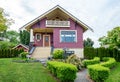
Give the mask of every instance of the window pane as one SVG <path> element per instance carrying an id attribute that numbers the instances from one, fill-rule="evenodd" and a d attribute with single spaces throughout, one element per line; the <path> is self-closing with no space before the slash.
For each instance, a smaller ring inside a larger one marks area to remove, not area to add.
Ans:
<path id="1" fill-rule="evenodd" d="M 75 42 L 76 40 L 76 32 L 74 31 L 61 31 L 61 42 Z"/>
<path id="2" fill-rule="evenodd" d="M 41 39 L 41 35 L 40 34 L 36 34 L 36 39 L 39 40 Z"/>

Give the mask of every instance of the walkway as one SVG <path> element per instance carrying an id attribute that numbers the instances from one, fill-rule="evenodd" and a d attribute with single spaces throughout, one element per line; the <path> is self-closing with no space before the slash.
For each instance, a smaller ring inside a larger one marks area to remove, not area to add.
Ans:
<path id="1" fill-rule="evenodd" d="M 90 82 L 86 79 L 87 73 L 87 69 L 85 69 L 77 73 L 77 77 L 74 82 Z M 46 60 L 46 58 L 42 58 L 37 61 L 40 61 L 45 67 L 46 65 L 47 58 Z"/>
<path id="2" fill-rule="evenodd" d="M 74 82 L 90 82 L 86 79 L 87 73 L 87 69 L 85 69 L 77 73 L 77 77 Z"/>

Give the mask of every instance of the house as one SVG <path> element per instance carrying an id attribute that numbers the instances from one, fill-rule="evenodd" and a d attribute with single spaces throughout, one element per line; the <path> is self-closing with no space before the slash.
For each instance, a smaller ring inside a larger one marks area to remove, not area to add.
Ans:
<path id="1" fill-rule="evenodd" d="M 36 48 L 33 53 L 35 55 L 36 53 L 36 59 L 38 56 L 38 58 L 42 56 L 42 57 L 46 57 L 50 55 L 50 50 L 49 50 L 51 46 L 55 48 L 53 49 L 61 49 L 66 48 L 70 50 L 74 51 L 77 56 L 83 58 L 83 34 L 87 29 L 91 29 L 90 27 L 85 24 L 77 18 L 71 14 L 63 8 L 60 6 L 58 5 L 54 7 L 41 15 L 33 20 L 29 22 L 22 27 L 21 26 L 20 30 L 24 30 L 24 29 L 30 32 L 30 44 L 34 44 L 36 47 Z M 49 52 L 49 55 L 47 55 L 48 53 L 46 52 Z"/>
<path id="2" fill-rule="evenodd" d="M 19 44 L 14 47 L 12 48 L 15 49 L 22 49 L 26 52 L 30 51 L 29 50 L 29 47 L 27 45 Z"/>

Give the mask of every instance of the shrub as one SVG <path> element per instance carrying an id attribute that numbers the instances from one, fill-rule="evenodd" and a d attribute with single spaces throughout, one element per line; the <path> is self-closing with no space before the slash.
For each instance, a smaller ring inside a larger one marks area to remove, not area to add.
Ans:
<path id="1" fill-rule="evenodd" d="M 79 71 L 83 66 L 83 65 L 80 58 L 73 54 L 74 55 L 69 56 L 67 59 L 67 63 L 69 63 L 75 65 Z"/>
<path id="2" fill-rule="evenodd" d="M 94 57 L 94 59 L 88 60 L 84 60 L 83 63 L 86 68 L 89 64 L 90 65 L 96 64 L 100 63 L 100 58 L 98 57 Z"/>
<path id="3" fill-rule="evenodd" d="M 74 65 L 61 62 L 54 61 L 50 61 L 48 62 L 47 63 L 47 68 L 56 76 L 63 82 L 71 82 L 72 81 L 73 82 L 76 77 L 77 69 L 75 65 L 74 67 Z"/>
<path id="4" fill-rule="evenodd" d="M 28 52 L 22 52 L 21 54 L 20 52 L 20 57 L 24 59 L 24 57 L 25 59 L 28 54 Z"/>
<path id="5" fill-rule="evenodd" d="M 106 61 L 100 64 L 101 65 L 105 67 L 111 68 L 115 66 L 116 64 L 116 60 L 113 58 L 108 57 L 104 57 L 103 60 L 104 61 Z"/>
<path id="6" fill-rule="evenodd" d="M 97 65 L 89 65 L 88 67 L 88 71 L 91 78 L 96 82 L 103 82 L 108 78 L 110 70 L 108 69 L 110 68 L 104 67 L 102 66 L 98 64 L 99 65 L 95 64 Z"/>
<path id="7" fill-rule="evenodd" d="M 53 53 L 53 58 L 56 59 L 62 59 L 63 57 L 64 51 L 62 50 L 55 50 Z"/>

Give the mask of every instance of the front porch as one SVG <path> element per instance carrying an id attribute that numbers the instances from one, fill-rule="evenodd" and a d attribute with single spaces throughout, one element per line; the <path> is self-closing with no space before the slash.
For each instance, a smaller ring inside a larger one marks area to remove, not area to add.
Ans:
<path id="1" fill-rule="evenodd" d="M 34 45 L 32 46 L 46 47 L 51 47 L 53 44 L 53 29 L 51 28 L 32 28 L 34 29 L 30 29 L 30 42 Z"/>

